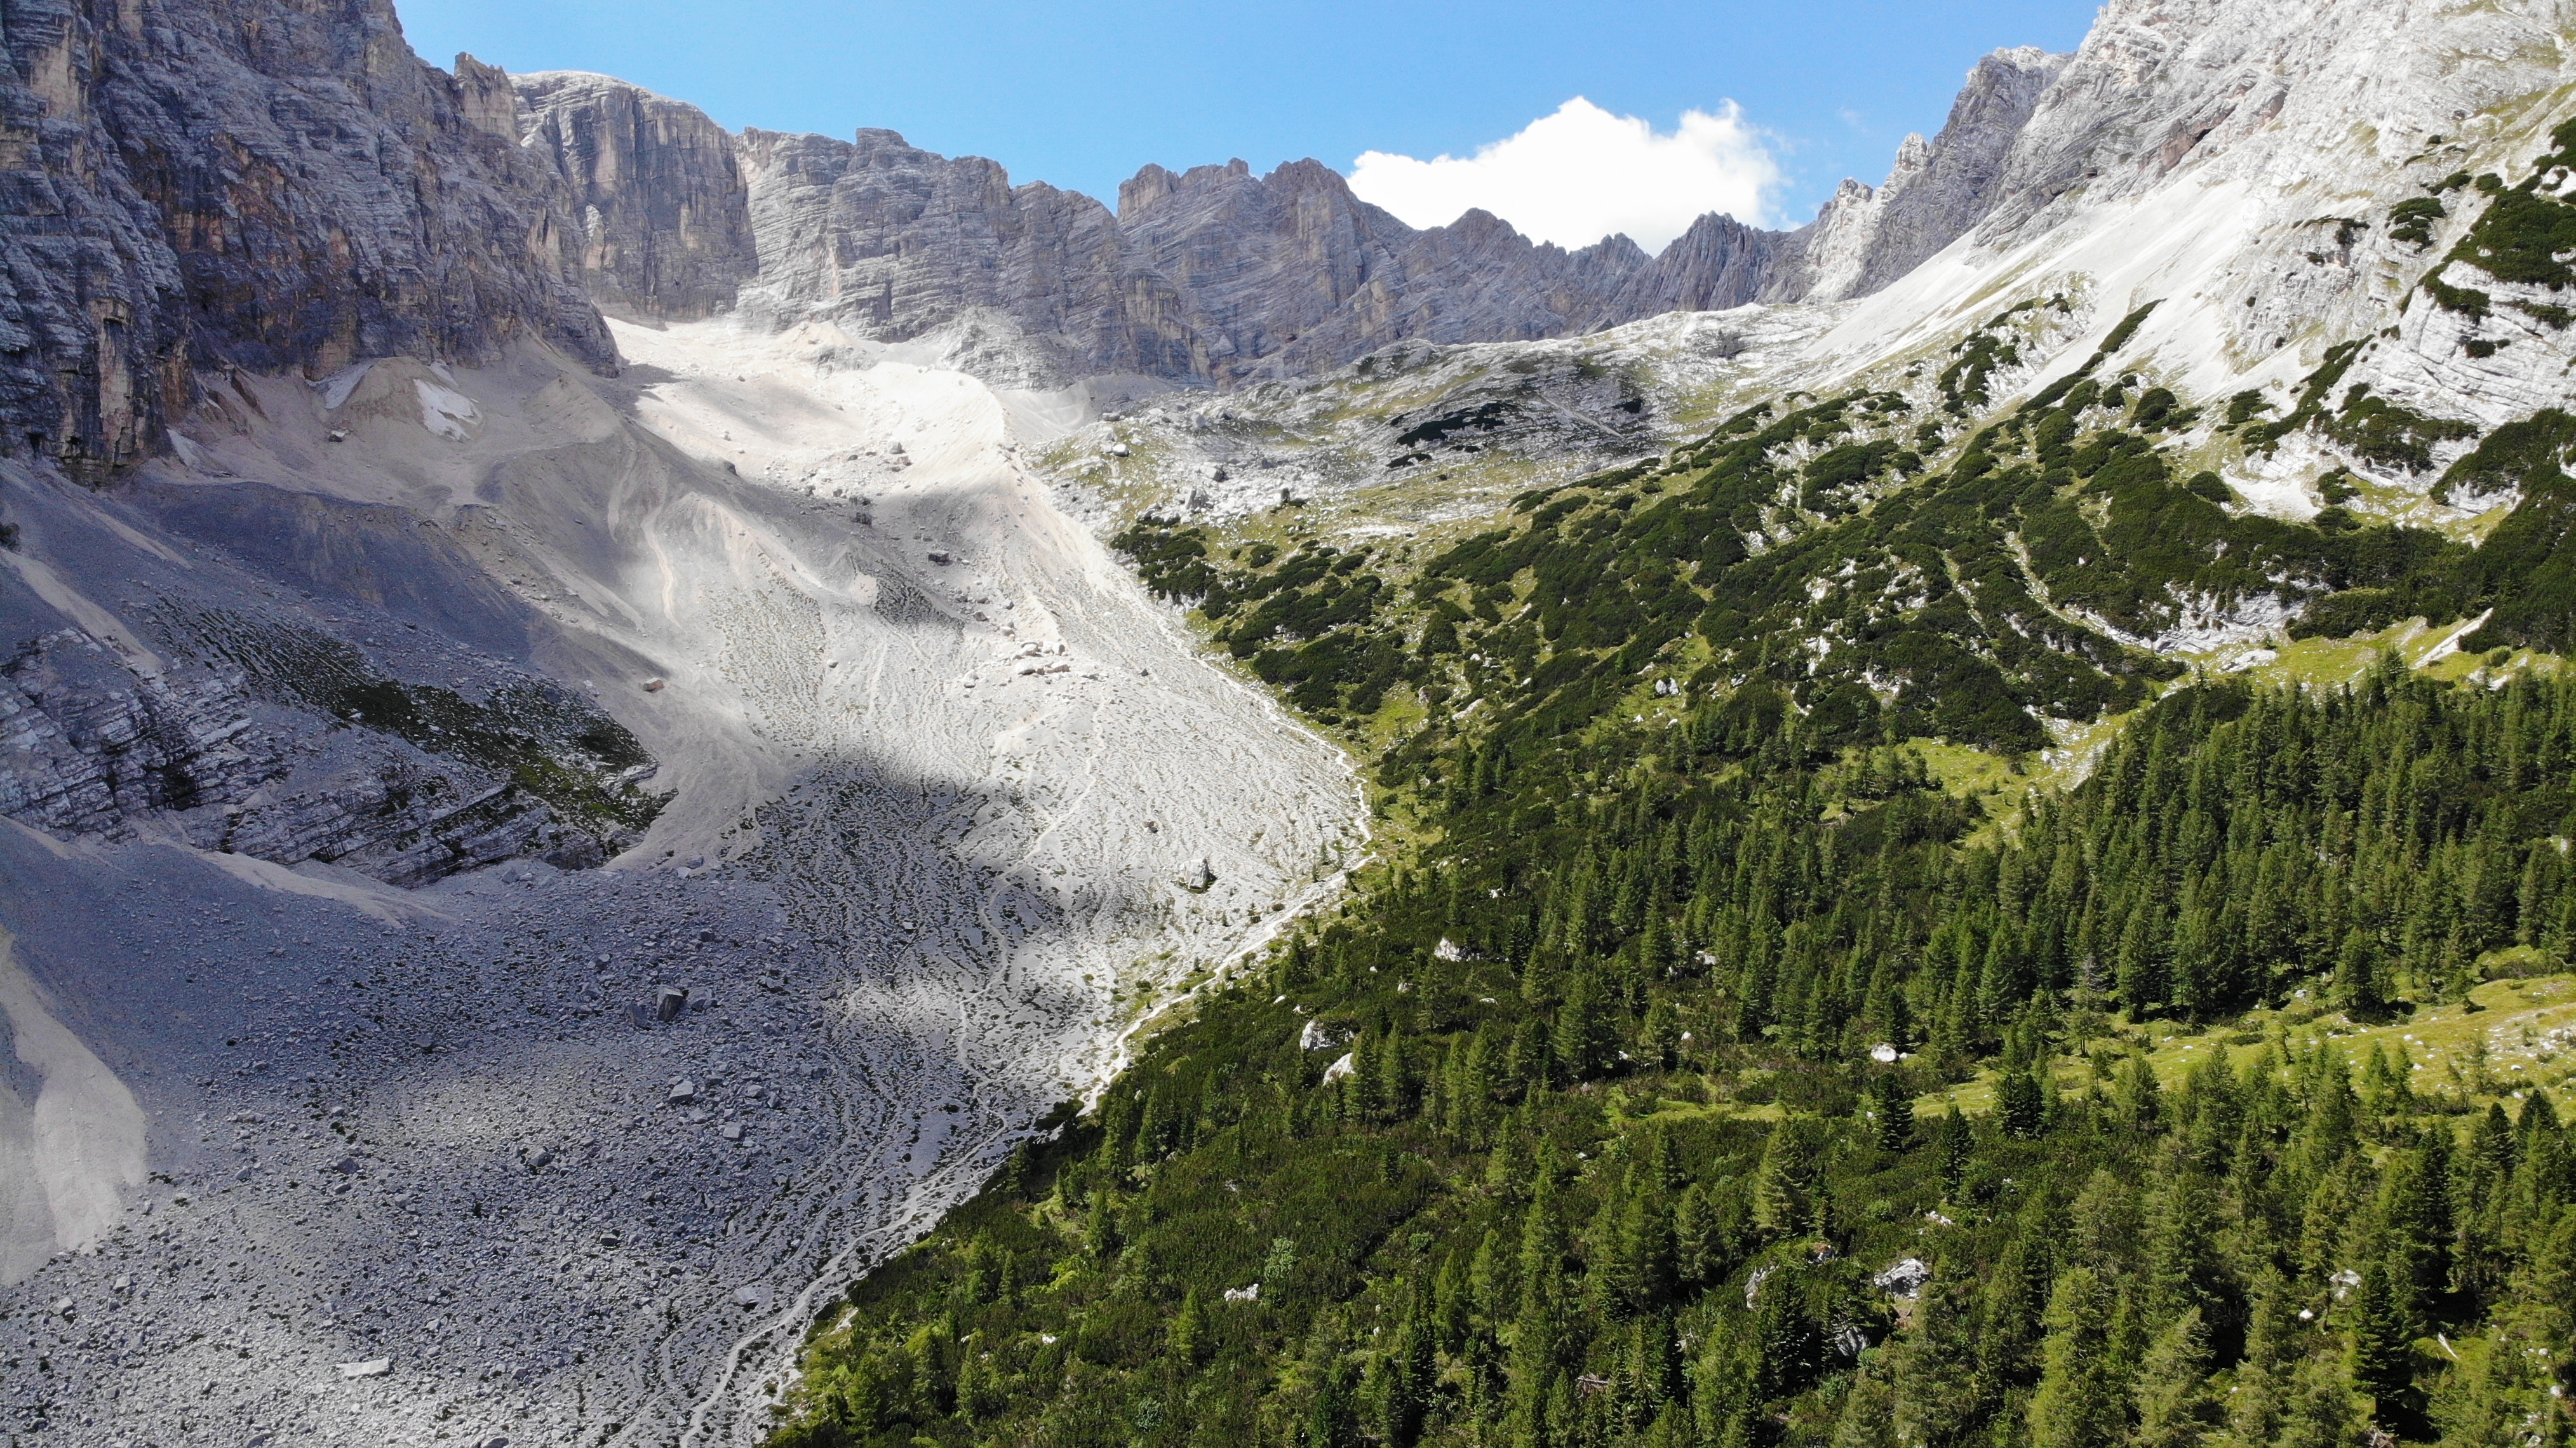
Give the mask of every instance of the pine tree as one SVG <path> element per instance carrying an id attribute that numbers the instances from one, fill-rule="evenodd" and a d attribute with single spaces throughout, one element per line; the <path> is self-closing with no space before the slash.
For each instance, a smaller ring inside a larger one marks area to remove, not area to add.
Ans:
<path id="1" fill-rule="evenodd" d="M 1768 1235 L 1776 1237 L 1797 1233 L 1809 1223 L 1813 1204 L 1809 1193 L 1811 1164 L 1801 1123 L 1788 1119 L 1774 1128 L 1768 1137 L 1752 1188 L 1752 1214 L 1755 1225 Z"/>
<path id="2" fill-rule="evenodd" d="M 1952 1102 L 1942 1120 L 1939 1138 L 1941 1153 L 1941 1175 L 1946 1196 L 1954 1201 L 1958 1198 L 1975 1151 L 1974 1135 L 1964 1115 Z"/>
<path id="3" fill-rule="evenodd" d="M 1971 1315 L 1960 1302 L 1961 1286 L 1936 1276 L 1919 1295 L 1915 1327 L 1897 1336 L 1888 1347 L 1888 1378 L 1896 1395 L 1891 1416 L 1898 1440 L 1907 1445 L 1945 1444 L 1956 1440 L 1980 1412 L 1979 1403 L 1991 1385 L 1980 1378 L 1976 1356 L 1976 1337 Z"/>
<path id="4" fill-rule="evenodd" d="M 2152 1135 L 2161 1131 L 2165 1124 L 2161 1088 L 2152 1066 L 2143 1055 L 2131 1054 L 2121 1069 L 2117 1084 L 2117 1106 L 2122 1123 L 2127 1129 L 2142 1135 Z"/>
<path id="5" fill-rule="evenodd" d="M 1352 1390 L 1347 1365 L 1337 1360 L 1327 1365 L 1320 1377 L 1308 1412 L 1302 1448 L 1356 1448 L 1357 1440 Z"/>
<path id="6" fill-rule="evenodd" d="M 2410 1337 L 2405 1325 L 2402 1305 L 2386 1264 L 2376 1258 L 2362 1266 L 2359 1283 L 2347 1303 L 2346 1366 L 2353 1388 L 2372 1397 L 2376 1416 L 2384 1425 L 2411 1410 L 2412 1376 Z"/>
<path id="7" fill-rule="evenodd" d="M 1916 1142 L 1916 1122 L 1912 1098 L 1903 1076 L 1892 1072 L 1880 1076 L 1872 1083 L 1871 1100 L 1873 1134 L 1879 1150 L 1900 1154 L 1911 1150 Z"/>
<path id="8" fill-rule="evenodd" d="M 1675 1280 L 1686 1289 L 1708 1283 L 1719 1274 L 1723 1249 L 1719 1221 L 1704 1189 L 1696 1182 L 1683 1189 L 1674 1209 Z"/>
<path id="9" fill-rule="evenodd" d="M 1610 998 L 1597 970 L 1588 967 L 1575 971 L 1567 984 L 1564 999 L 1557 1012 L 1552 1051 L 1557 1070 L 1568 1080 L 1588 1080 L 1605 1072 L 1615 1057 L 1616 1039 Z"/>
<path id="10" fill-rule="evenodd" d="M 2451 1135 L 2446 1127 L 2430 1131 L 2418 1149 L 2393 1153 L 2383 1178 L 2379 1216 L 2386 1238 L 2398 1319 L 2410 1325 L 2428 1320 L 2438 1297 L 2448 1288 L 2451 1272 L 2450 1252 L 2454 1235 Z"/>
<path id="11" fill-rule="evenodd" d="M 2224 1212 L 2207 1179 L 2192 1169 L 2172 1174 L 2155 1195 L 2148 1234 L 2148 1316 L 2153 1323 L 2166 1324 L 2188 1314 L 2199 1318 L 2205 1331 L 2210 1324 L 2233 1321 L 2234 1283 L 2216 1236 Z"/>
<path id="12" fill-rule="evenodd" d="M 2200 1313 L 2195 1309 L 2187 1311 L 2159 1334 L 2144 1355 L 2131 1388 L 2137 1423 L 2129 1439 L 2134 1448 L 2195 1448 L 2218 1423 L 2218 1402 L 2207 1381 L 2209 1353 Z"/>
<path id="13" fill-rule="evenodd" d="M 1193 1370 L 1205 1362 L 1208 1344 L 1204 1308 L 1199 1291 L 1193 1286 L 1186 1292 L 1169 1334 L 1169 1350 L 1171 1358 L 1186 1371 Z"/>
<path id="14" fill-rule="evenodd" d="M 2115 1448 L 2125 1427 L 2125 1410 L 2108 1362 L 2111 1296 L 2100 1278 L 2089 1268 L 2077 1267 L 2062 1274 L 2053 1292 L 2046 1320 L 2048 1331 L 2040 1382 L 2030 1405 L 2030 1448 Z"/>
<path id="15" fill-rule="evenodd" d="M 2361 1441 L 2362 1419 L 2344 1364 L 2331 1357 L 2320 1356 L 2303 1359 L 2292 1376 L 2287 1408 L 2275 1441 L 2283 1448 L 2356 1448 Z"/>
<path id="16" fill-rule="evenodd" d="M 1409 1313 L 1398 1331 L 1395 1350 L 1383 1360 L 1385 1380 L 1377 1429 L 1377 1441 L 1386 1448 L 1411 1448 L 1420 1432 L 1433 1377 L 1432 1329 L 1421 1312 Z"/>
<path id="17" fill-rule="evenodd" d="M 2269 1443 L 2279 1431 L 2291 1388 L 2290 1375 L 2298 1359 L 2298 1323 L 2287 1286 L 2276 1270 L 2267 1267 L 2254 1280 L 2251 1313 L 2234 1392 L 2227 1401 L 2230 1428 L 2238 1442 L 2253 1444 Z"/>
<path id="18" fill-rule="evenodd" d="M 1859 1373 L 1847 1395 L 1828 1448 L 1902 1448 L 1894 1424 L 1895 1395 L 1885 1379 L 1875 1372 Z"/>
<path id="19" fill-rule="evenodd" d="M 2336 1004 L 2356 1018 L 2373 1019 L 2384 1013 L 2386 1004 L 2381 983 L 2377 949 L 2366 933 L 2357 924 L 2345 932 L 2336 956 L 2334 995 Z"/>
<path id="20" fill-rule="evenodd" d="M 2017 1140 L 2034 1140 L 2042 1134 L 2044 1123 L 2044 1101 L 2041 1085 L 2032 1065 L 2007 1061 L 1996 1087 L 1997 1116 L 2006 1135 Z"/>

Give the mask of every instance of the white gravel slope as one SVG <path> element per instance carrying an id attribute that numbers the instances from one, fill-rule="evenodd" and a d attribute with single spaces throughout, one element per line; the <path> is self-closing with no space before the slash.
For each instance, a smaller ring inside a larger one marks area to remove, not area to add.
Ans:
<path id="1" fill-rule="evenodd" d="M 1329 890 L 1365 835 L 1347 762 L 1212 664 L 1018 465 L 1010 422 L 1045 410 L 818 333 L 760 337 L 713 325 L 620 333 L 627 375 L 600 380 L 535 350 L 483 373 L 391 359 L 319 386 L 243 378 L 231 427 L 191 422 L 182 487 L 260 485 L 379 507 L 466 550 L 481 574 L 402 586 L 508 587 L 529 622 L 519 662 L 583 686 L 643 740 L 677 794 L 642 843 L 601 871 L 519 862 L 405 893 L 323 866 L 284 870 L 155 840 L 63 842 L 0 826 L 0 925 L 16 935 L 8 1010 L 32 999 L 112 1075 L 81 1089 L 140 1103 L 148 1183 L 103 1157 L 80 1180 L 118 1183 L 106 1222 L 9 1247 L 32 1271 L 0 1292 L 0 1431 L 35 1445 L 433 1441 L 587 1444 L 756 1441 L 804 1324 L 860 1268 L 970 1192 L 1036 1114 L 1098 1081 L 1136 1014 Z M 365 608 L 391 581 L 349 585 L 355 603 L 301 603 L 223 547 L 154 535 L 149 509 L 111 509 L 137 574 L 88 580 L 86 599 L 133 601 L 158 567 L 318 613 L 405 641 Z M 64 1066 L 0 1072 L 0 1164 L 48 1150 L 39 1117 Z M 665 982 L 694 992 L 679 1021 L 639 1028 L 626 1012 Z M 12 1184 L 0 1212 L 34 1221 Z"/>

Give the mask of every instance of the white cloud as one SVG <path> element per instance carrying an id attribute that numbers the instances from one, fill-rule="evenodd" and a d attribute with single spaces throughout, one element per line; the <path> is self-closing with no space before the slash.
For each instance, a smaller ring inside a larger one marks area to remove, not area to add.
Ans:
<path id="1" fill-rule="evenodd" d="M 1782 182 L 1779 166 L 1732 101 L 1715 112 L 1686 111 L 1676 132 L 1660 134 L 1643 118 L 1617 116 L 1578 96 L 1513 136 L 1481 147 L 1470 158 L 1440 156 L 1430 161 L 1372 150 L 1358 157 L 1349 179 L 1356 194 L 1416 227 L 1444 226 L 1472 207 L 1500 216 L 1532 239 L 1577 248 L 1623 232 L 1651 252 L 1658 251 L 1706 211 L 1725 212 L 1751 225 L 1767 221 L 1767 193 Z"/>

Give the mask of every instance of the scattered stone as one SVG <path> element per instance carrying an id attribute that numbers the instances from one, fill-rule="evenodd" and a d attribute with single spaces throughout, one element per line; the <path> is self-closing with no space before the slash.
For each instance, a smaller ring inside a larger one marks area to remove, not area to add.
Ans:
<path id="1" fill-rule="evenodd" d="M 1872 1279 L 1873 1285 L 1900 1299 L 1912 1299 L 1918 1295 L 1931 1276 L 1931 1269 L 1921 1259 L 1909 1256 L 1874 1275 Z"/>
<path id="2" fill-rule="evenodd" d="M 768 1283 L 755 1283 L 737 1287 L 731 1295 L 732 1301 L 739 1306 L 756 1310 L 765 1310 L 772 1302 L 772 1289 Z"/>
<path id="3" fill-rule="evenodd" d="M 676 1105 L 687 1105 L 697 1101 L 698 1089 L 695 1083 L 684 1078 L 676 1080 L 670 1088 L 666 1100 L 667 1104 Z"/>
<path id="4" fill-rule="evenodd" d="M 688 1007 L 690 996 L 689 988 L 676 986 L 665 986 L 658 989 L 656 1001 L 656 1015 L 659 1021 L 667 1023 L 676 1021 Z"/>
<path id="5" fill-rule="evenodd" d="M 337 1364 L 337 1372 L 343 1380 L 382 1376 L 389 1372 L 391 1362 L 386 1358 Z"/>

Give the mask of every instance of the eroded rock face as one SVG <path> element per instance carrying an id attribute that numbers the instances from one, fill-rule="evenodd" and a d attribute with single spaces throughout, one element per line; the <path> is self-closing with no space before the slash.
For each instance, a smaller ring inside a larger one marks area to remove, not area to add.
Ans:
<path id="1" fill-rule="evenodd" d="M 322 374 L 385 354 L 484 360 L 510 339 L 539 335 L 602 367 L 615 356 L 594 304 L 632 316 L 690 320 L 732 307 L 775 324 L 826 318 L 872 340 L 939 342 L 950 360 L 1005 383 L 1045 385 L 1084 375 L 1138 374 L 1226 386 L 1326 369 L 1401 340 L 1453 343 L 1553 337 L 1670 311 L 1868 291 L 1983 218 L 1999 194 L 1992 178 L 2058 59 L 2005 51 L 1979 67 L 1941 139 L 1908 151 L 1889 187 L 1840 199 L 1817 227 L 1776 234 L 1712 216 L 1653 259 L 1620 236 L 1577 251 L 1535 244 L 1483 212 L 1422 232 L 1359 200 L 1336 171 L 1308 160 L 1256 177 L 1241 162 L 1174 172 L 1151 166 L 1121 188 L 1118 210 L 1044 184 L 1017 185 L 992 161 L 934 156 L 883 130 L 839 139 L 725 132 L 695 108 L 604 77 L 559 72 L 514 78 L 462 55 L 451 77 L 409 53 L 387 0 L 346 0 L 311 14 L 279 0 L 32 0 L 10 8 L 0 80 L 0 261 L 13 284 L 0 302 L 0 452 L 51 457 L 92 478 L 158 449 L 165 419 L 192 403 L 209 367 Z"/>
<path id="2" fill-rule="evenodd" d="M 1929 143 L 1918 135 L 1905 138 L 1888 179 L 1876 190 L 1848 179 L 1820 214 L 1796 266 L 1783 269 L 1774 277 L 1771 299 L 1839 300 L 1874 293 L 1893 283 L 1979 223 L 1995 207 L 2008 159 L 2027 129 L 2041 97 L 2075 57 L 2022 46 L 1987 55 L 1970 72 L 1941 132 Z"/>
<path id="3" fill-rule="evenodd" d="M 1166 375 L 1186 366 L 1186 355 L 1156 333 L 1157 313 L 1178 314 L 1170 297 L 1121 298 L 1116 223 L 1098 201 L 1041 184 L 1012 188 L 1001 166 L 978 158 L 948 159 L 910 146 L 892 131 L 861 130 L 853 141 L 752 130 L 739 139 L 748 210 L 758 244 L 759 276 L 740 299 L 746 314 L 782 325 L 809 318 L 831 319 L 858 336 L 902 342 L 982 313 L 1031 338 L 1038 363 Z"/>
<path id="4" fill-rule="evenodd" d="M 549 807 L 494 771 L 426 752 L 378 730 L 329 727 L 309 714 L 263 700 L 243 669 L 227 661 L 176 658 L 157 672 L 144 672 L 78 630 L 66 629 L 29 641 L 0 663 L 0 814 L 65 836 L 123 840 L 160 827 L 197 846 L 289 865 L 311 860 L 340 864 L 398 886 L 417 886 L 463 869 L 536 854 L 569 869 L 601 863 L 605 850 L 594 835 L 559 824 Z"/>
<path id="5" fill-rule="evenodd" d="M 860 130 L 853 140 L 752 131 L 730 138 L 695 110 L 603 76 L 514 77 L 531 146 L 556 157 L 586 227 L 585 275 L 605 305 L 674 317 L 703 316 L 734 298 L 745 316 L 775 327 L 824 319 L 871 341 L 936 343 L 941 359 L 1006 384 L 1043 387 L 1086 375 L 1140 374 L 1225 387 L 1316 374 L 1396 343 L 1526 342 L 1673 312 L 1856 294 L 1882 286 L 1983 218 L 2005 155 L 2065 58 L 2028 48 L 1997 53 L 1978 66 L 1939 139 L 1910 141 L 1893 178 L 1877 192 L 1852 182 L 1816 225 L 1783 234 L 1709 214 L 1654 258 L 1623 236 L 1575 251 L 1534 243 L 1491 214 L 1472 210 L 1447 226 L 1418 231 L 1357 197 L 1337 171 L 1308 159 L 1256 176 L 1240 161 L 1177 172 L 1150 165 L 1121 186 L 1117 208 L 1042 183 L 1015 185 L 994 161 L 934 155 L 885 130 Z"/>
<path id="6" fill-rule="evenodd" d="M 399 354 L 485 359 L 512 338 L 545 337 L 596 366 L 614 363 L 614 344 L 577 282 L 576 242 L 553 216 L 554 176 L 488 127 L 494 108 L 489 75 L 454 79 L 411 54 L 387 0 L 296 5 L 280 0 L 25 0 L 10 5 L 0 47 L 0 266 L 11 284 L 0 295 L 0 455 L 45 456 L 92 477 L 158 449 L 165 419 L 192 402 L 198 370 L 219 365 L 326 373 L 363 357 Z"/>
<path id="7" fill-rule="evenodd" d="M 74 630 L 64 630 L 29 642 L 0 664 L 0 813 L 64 834 L 131 835 L 130 821 L 146 814 L 245 797 L 278 771 L 275 742 L 255 730 L 239 670 L 137 675 L 100 645 Z"/>
<path id="8" fill-rule="evenodd" d="M 604 77 L 568 71 L 513 77 L 460 56 L 458 79 L 492 77 L 488 121 L 476 115 L 476 123 L 524 144 L 547 160 L 567 184 L 566 212 L 574 221 L 580 280 L 595 302 L 611 312 L 682 319 L 701 318 L 732 303 L 738 289 L 758 268 L 745 189 L 730 136 L 698 109 Z"/>

